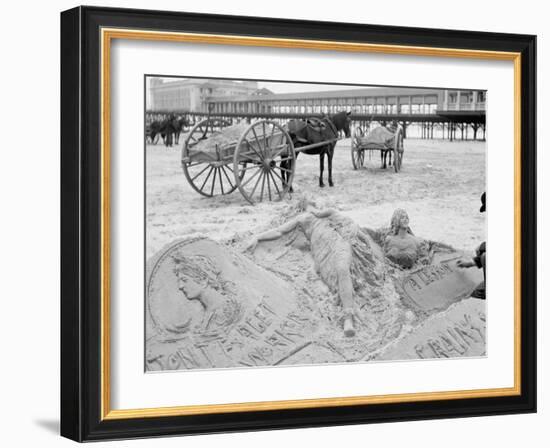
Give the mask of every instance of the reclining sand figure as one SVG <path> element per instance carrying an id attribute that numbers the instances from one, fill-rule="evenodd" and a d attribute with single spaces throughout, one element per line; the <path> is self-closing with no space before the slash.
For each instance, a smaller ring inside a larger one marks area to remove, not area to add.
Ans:
<path id="1" fill-rule="evenodd" d="M 303 211 L 297 217 L 277 228 L 266 232 L 260 235 L 248 246 L 248 250 L 255 248 L 258 242 L 276 240 L 297 229 L 302 231 L 309 242 L 316 269 L 322 279 L 332 292 L 338 295 L 343 309 L 344 331 L 345 336 L 350 337 L 355 336 L 354 319 L 354 288 L 361 287 L 354 283 L 367 281 L 372 286 L 377 286 L 382 275 L 380 267 L 381 263 L 375 259 L 376 249 L 370 236 L 362 230 L 351 220 L 331 209 L 319 210 L 315 208 L 315 204 L 307 199 L 302 199 L 299 208 Z M 380 251 L 378 258 L 382 256 Z"/>

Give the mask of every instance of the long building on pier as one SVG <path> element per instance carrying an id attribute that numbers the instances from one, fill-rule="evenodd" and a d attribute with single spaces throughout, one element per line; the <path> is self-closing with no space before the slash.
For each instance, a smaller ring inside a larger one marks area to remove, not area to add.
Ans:
<path id="1" fill-rule="evenodd" d="M 465 111 L 485 113 L 486 91 L 472 91 L 383 87 L 297 93 L 253 95 L 242 95 L 230 97 L 218 96 L 213 95 L 205 99 L 205 108 L 212 113 L 222 115 L 226 113 L 249 113 L 270 114 L 289 113 L 306 114 L 331 113 L 344 109 L 356 114 L 396 115 L 421 114 L 434 114 L 444 111 Z"/>
<path id="2" fill-rule="evenodd" d="M 383 87 L 369 87 L 287 93 L 274 93 L 265 88 L 260 88 L 258 82 L 191 78 L 168 82 L 160 78 L 151 78 L 146 108 L 150 119 L 158 119 L 173 113 L 192 116 L 204 116 L 209 115 L 239 118 L 283 118 L 328 114 L 343 110 L 350 111 L 354 121 L 360 125 L 373 120 L 382 123 L 394 120 L 400 122 L 406 131 L 409 125 L 420 127 L 422 138 L 433 138 L 435 127 L 452 139 L 456 137 L 456 129 L 460 130 L 462 139 L 472 129 L 474 140 L 480 128 L 485 139 L 486 103 L 486 90 Z"/>
<path id="3" fill-rule="evenodd" d="M 330 113 L 344 109 L 357 114 L 393 115 L 428 114 L 439 114 L 449 112 L 472 112 L 476 115 L 485 115 L 486 103 L 486 90 L 464 90 L 380 87 L 376 87 L 293 93 L 273 93 L 266 89 L 259 89 L 256 81 L 211 80 L 207 79 L 187 79 L 169 82 L 153 78 L 150 87 L 150 103 L 148 108 L 151 112 L 160 111 L 167 112 L 172 111 L 202 113 L 210 113 L 218 115 L 231 114 L 309 114 Z"/>

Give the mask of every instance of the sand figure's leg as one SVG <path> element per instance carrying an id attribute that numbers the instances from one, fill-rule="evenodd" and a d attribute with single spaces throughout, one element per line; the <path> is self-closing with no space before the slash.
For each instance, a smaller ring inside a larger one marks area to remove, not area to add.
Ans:
<path id="1" fill-rule="evenodd" d="M 355 336 L 355 331 L 353 323 L 353 288 L 350 270 L 350 260 L 341 260 L 343 261 L 336 266 L 337 271 L 338 285 L 338 293 L 342 305 L 344 317 L 344 333 L 346 337 L 351 337 Z"/>

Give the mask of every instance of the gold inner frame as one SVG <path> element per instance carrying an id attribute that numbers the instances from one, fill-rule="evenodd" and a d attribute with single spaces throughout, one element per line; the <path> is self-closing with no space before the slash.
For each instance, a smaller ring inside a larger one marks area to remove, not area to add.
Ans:
<path id="1" fill-rule="evenodd" d="M 269 38 L 205 34 L 148 31 L 131 29 L 101 28 L 101 212 L 101 341 L 101 419 L 106 420 L 151 417 L 176 416 L 253 411 L 294 409 L 390 403 L 510 396 L 521 394 L 521 262 L 521 53 L 506 52 L 376 44 L 311 40 Z M 514 387 L 502 388 L 360 396 L 255 402 L 128 409 L 111 409 L 110 330 L 110 124 L 110 52 L 112 39 L 160 41 L 285 48 L 374 53 L 513 61 L 514 67 L 514 274 Z"/>

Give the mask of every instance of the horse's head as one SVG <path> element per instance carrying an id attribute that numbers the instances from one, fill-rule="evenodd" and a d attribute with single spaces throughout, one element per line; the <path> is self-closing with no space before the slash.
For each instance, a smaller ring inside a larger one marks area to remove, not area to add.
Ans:
<path id="1" fill-rule="evenodd" d="M 350 125 L 351 121 L 350 116 L 351 112 L 342 111 L 332 116 L 331 119 L 335 126 L 338 131 L 344 131 L 345 137 L 350 139 L 351 135 Z"/>

